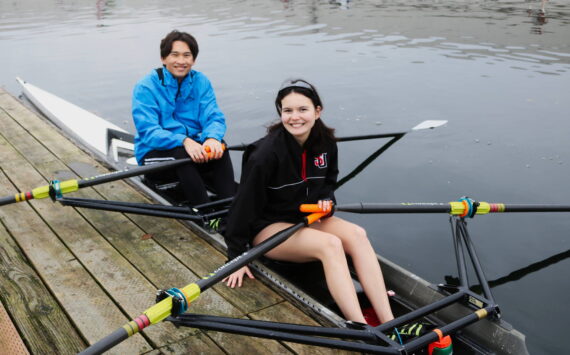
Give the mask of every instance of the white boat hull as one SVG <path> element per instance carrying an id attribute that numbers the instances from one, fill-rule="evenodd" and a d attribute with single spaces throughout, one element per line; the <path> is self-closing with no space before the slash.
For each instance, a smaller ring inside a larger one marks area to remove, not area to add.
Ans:
<path id="1" fill-rule="evenodd" d="M 127 131 L 104 119 L 63 99 L 26 82 L 19 78 L 16 79 L 22 87 L 25 95 L 35 106 L 55 124 L 61 129 L 70 133 L 90 150 L 94 152 L 106 160 L 112 155 L 114 160 L 118 161 L 117 152 L 119 148 L 129 151 L 131 156 L 133 156 L 134 146 L 131 142 L 127 142 L 116 139 L 110 139 L 109 132 L 110 130 L 122 133 L 126 135 L 130 135 Z"/>

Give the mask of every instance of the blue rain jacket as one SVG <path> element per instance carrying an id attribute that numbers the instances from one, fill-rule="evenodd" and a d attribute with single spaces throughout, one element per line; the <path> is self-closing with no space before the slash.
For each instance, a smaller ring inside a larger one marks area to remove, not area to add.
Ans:
<path id="1" fill-rule="evenodd" d="M 132 102 L 132 114 L 137 133 L 135 137 L 135 156 L 139 164 L 147 153 L 153 150 L 168 150 L 183 145 L 183 140 L 188 137 L 202 144 L 206 139 L 211 138 L 221 141 L 226 131 L 225 117 L 217 105 L 215 94 L 208 78 L 198 71 L 192 70 L 179 85 L 178 80 L 165 68 L 160 68 L 153 71 L 138 82 L 134 88 Z"/>

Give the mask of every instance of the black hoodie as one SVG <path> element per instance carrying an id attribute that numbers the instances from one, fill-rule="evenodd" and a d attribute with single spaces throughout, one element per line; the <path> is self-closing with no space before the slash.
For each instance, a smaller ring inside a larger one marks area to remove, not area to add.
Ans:
<path id="1" fill-rule="evenodd" d="M 230 260 L 246 251 L 251 240 L 266 226 L 278 222 L 299 223 L 305 215 L 299 211 L 300 204 L 316 203 L 320 200 L 330 199 L 335 201 L 334 189 L 338 174 L 338 155 L 336 143 L 331 141 L 319 149 L 312 146 L 310 136 L 303 148 L 282 126 L 248 146 L 243 156 L 240 184 L 230 211 L 225 237 L 228 248 L 228 256 Z"/>

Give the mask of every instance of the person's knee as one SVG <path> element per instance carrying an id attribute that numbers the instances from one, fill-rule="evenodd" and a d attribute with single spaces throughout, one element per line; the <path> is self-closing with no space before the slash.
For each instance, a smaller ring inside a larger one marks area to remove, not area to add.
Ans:
<path id="1" fill-rule="evenodd" d="M 320 243 L 318 252 L 319 254 L 319 258 L 322 260 L 329 258 L 333 258 L 341 256 L 344 256 L 344 250 L 342 242 L 337 236 L 331 234 L 327 234 L 322 237 L 322 242 Z"/>
<path id="2" fill-rule="evenodd" d="M 366 241 L 368 240 L 367 233 L 365 229 L 357 225 L 354 225 L 354 232 L 353 232 L 356 239 L 360 242 Z"/>
<path id="3" fill-rule="evenodd" d="M 367 235 L 367 233 L 365 229 L 357 225 L 353 225 L 350 237 L 346 239 L 346 251 L 349 255 L 353 256 L 363 251 L 369 251 L 372 247 Z"/>

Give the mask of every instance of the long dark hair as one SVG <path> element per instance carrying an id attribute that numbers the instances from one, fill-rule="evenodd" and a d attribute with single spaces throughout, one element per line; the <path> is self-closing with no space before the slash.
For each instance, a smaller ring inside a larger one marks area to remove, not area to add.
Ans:
<path id="1" fill-rule="evenodd" d="M 275 100 L 275 105 L 278 115 L 281 116 L 282 104 L 282 100 L 287 96 L 292 93 L 300 94 L 310 99 L 315 108 L 320 107 L 322 111 L 324 107 L 321 99 L 316 89 L 313 85 L 302 79 L 287 79 L 281 86 Z M 329 127 L 323 123 L 322 116 L 315 123 L 311 130 L 307 143 L 311 149 L 322 149 L 328 143 L 336 141 L 334 128 Z M 281 120 L 272 124 L 267 129 L 268 134 L 269 134 L 283 127 Z"/>

